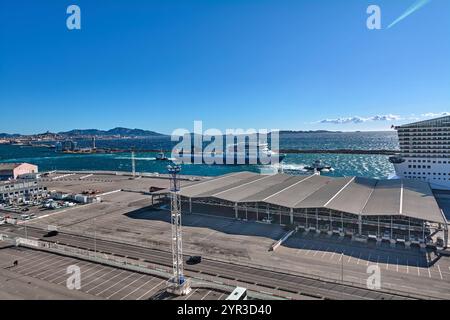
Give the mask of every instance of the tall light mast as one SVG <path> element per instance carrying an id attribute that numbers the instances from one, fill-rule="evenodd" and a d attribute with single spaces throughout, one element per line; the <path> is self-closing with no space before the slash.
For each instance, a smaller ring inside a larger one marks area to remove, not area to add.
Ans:
<path id="1" fill-rule="evenodd" d="M 132 169 L 132 177 L 134 178 L 136 173 L 135 166 L 135 153 L 133 148 L 131 153 Z"/>
<path id="2" fill-rule="evenodd" d="M 174 164 L 167 167 L 170 175 L 170 187 L 171 209 L 172 239 L 173 272 L 173 276 L 169 281 L 168 291 L 177 295 L 187 295 L 190 291 L 190 282 L 184 278 L 183 271 L 182 237 L 181 212 L 181 199 L 179 194 L 180 188 L 180 182 L 177 176 L 182 168 L 178 165 Z"/>

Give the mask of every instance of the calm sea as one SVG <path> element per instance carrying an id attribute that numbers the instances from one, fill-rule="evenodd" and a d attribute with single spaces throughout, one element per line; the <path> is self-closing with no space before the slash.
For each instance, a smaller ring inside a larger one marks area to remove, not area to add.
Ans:
<path id="1" fill-rule="evenodd" d="M 0 162 L 30 162 L 38 165 L 40 171 L 53 170 L 96 170 L 131 171 L 131 155 L 127 153 L 82 155 L 78 154 L 60 154 L 51 149 L 36 147 L 0 145 Z M 280 135 L 280 149 L 387 149 L 394 150 L 398 149 L 397 132 L 353 132 L 351 133 L 306 133 L 284 134 Z M 324 154 L 288 154 L 282 165 L 285 172 L 291 174 L 304 174 L 303 166 L 311 164 L 314 160 L 319 159 L 333 167 L 336 171 L 325 174 L 332 176 L 365 176 L 377 178 L 385 178 L 394 171 L 388 160 L 388 156 L 374 155 Z M 147 139 L 107 140 L 97 140 L 97 147 L 119 148 L 128 149 L 133 147 L 137 150 L 142 149 L 171 149 L 174 144 L 168 137 L 156 137 Z M 258 172 L 262 170 L 271 170 L 272 168 L 264 166 L 194 165 L 182 165 L 182 174 L 188 174 L 214 176 L 237 171 L 249 171 Z M 166 173 L 167 162 L 155 161 L 156 153 L 136 152 L 136 172 L 153 172 Z M 82 140 L 78 141 L 79 147 L 90 146 L 91 142 Z"/>

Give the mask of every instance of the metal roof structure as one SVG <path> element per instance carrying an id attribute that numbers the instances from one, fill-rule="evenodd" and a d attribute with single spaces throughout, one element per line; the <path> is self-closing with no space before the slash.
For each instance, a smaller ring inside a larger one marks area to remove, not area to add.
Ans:
<path id="1" fill-rule="evenodd" d="M 283 174 L 269 175 L 264 175 L 248 172 L 240 172 L 226 175 L 185 186 L 180 191 L 181 196 L 191 198 L 210 198 L 237 203 L 260 202 L 294 209 L 303 208 L 325 208 L 357 215 L 368 216 L 404 216 L 432 222 L 447 223 L 436 201 L 428 183 L 414 180 L 380 180 L 368 178 L 356 177 L 335 178 L 317 175 L 293 176 Z"/>

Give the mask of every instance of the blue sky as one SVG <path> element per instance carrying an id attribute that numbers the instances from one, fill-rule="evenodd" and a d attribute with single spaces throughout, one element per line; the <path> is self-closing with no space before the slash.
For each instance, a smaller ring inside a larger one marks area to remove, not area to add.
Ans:
<path id="1" fill-rule="evenodd" d="M 450 111 L 450 0 L 434 0 L 391 28 L 386 27 L 418 0 L 296 0 L 292 1 L 278 0 L 179 0 L 142 1 L 138 0 L 0 0 L 0 132 L 30 133 L 81 128 L 109 129 L 116 126 L 135 127 L 169 133 L 176 128 L 192 129 L 194 120 L 202 120 L 205 128 L 255 128 L 353 130 L 386 130 L 392 125 L 424 118 L 424 114 Z M 366 29 L 367 7 L 371 4 L 380 5 L 382 12 L 382 31 Z M 81 7 L 82 29 L 70 31 L 66 28 L 66 9 L 71 3 Z"/>

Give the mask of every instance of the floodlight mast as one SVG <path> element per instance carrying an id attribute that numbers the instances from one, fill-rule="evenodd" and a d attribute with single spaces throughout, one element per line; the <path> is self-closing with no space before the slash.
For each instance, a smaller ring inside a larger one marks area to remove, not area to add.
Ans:
<path id="1" fill-rule="evenodd" d="M 173 271 L 173 277 L 169 283 L 169 291 L 178 295 L 184 295 L 190 293 L 190 286 L 188 281 L 184 278 L 183 269 L 182 239 L 181 209 L 181 199 L 179 194 L 180 188 L 180 182 L 178 178 L 178 175 L 181 170 L 181 166 L 174 164 L 167 167 L 170 177 L 170 188 L 171 210 L 172 240 Z"/>

